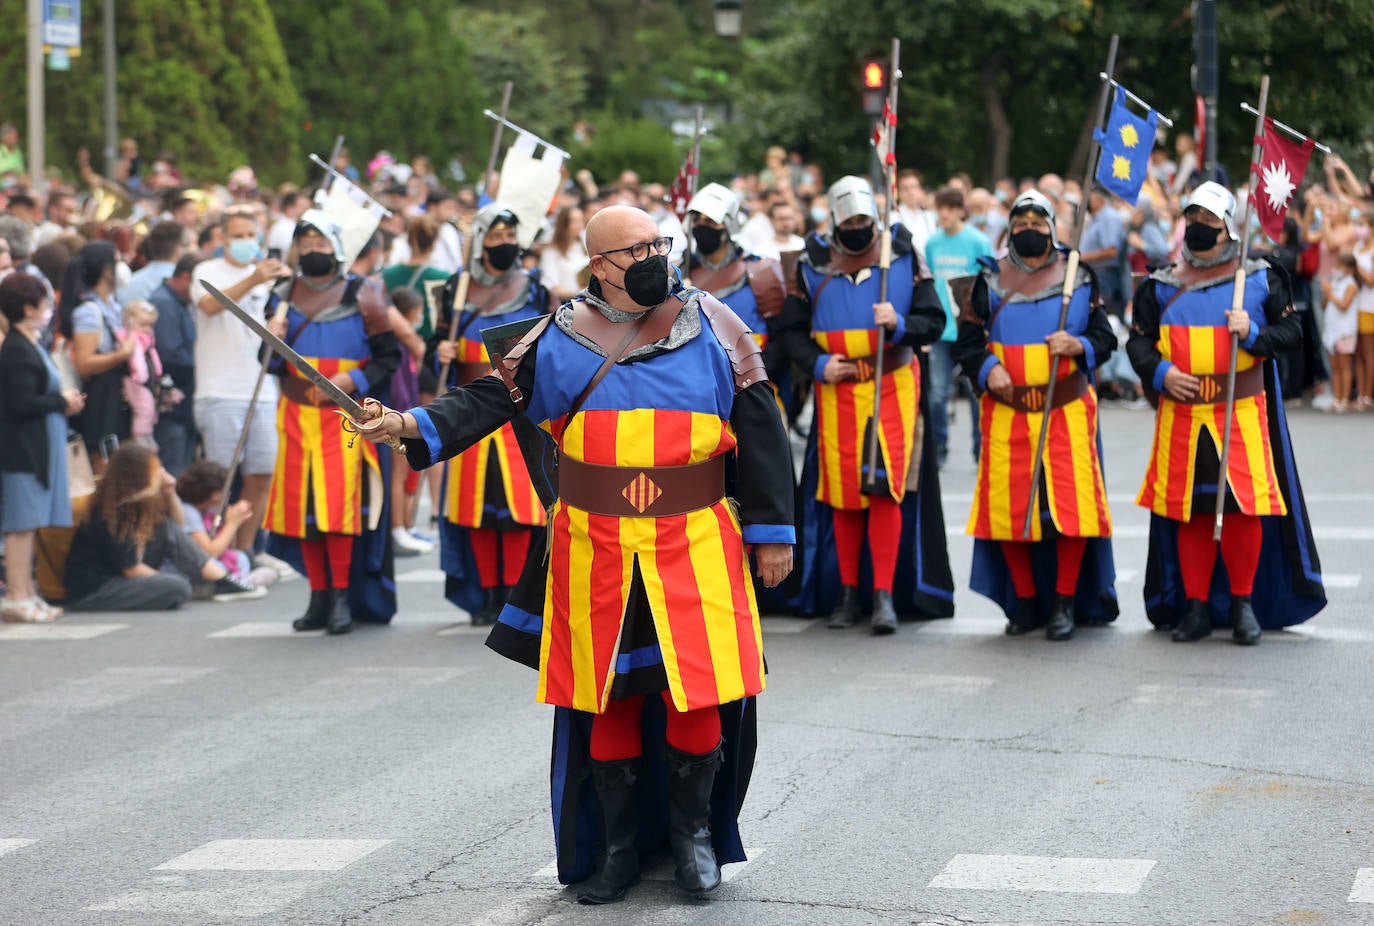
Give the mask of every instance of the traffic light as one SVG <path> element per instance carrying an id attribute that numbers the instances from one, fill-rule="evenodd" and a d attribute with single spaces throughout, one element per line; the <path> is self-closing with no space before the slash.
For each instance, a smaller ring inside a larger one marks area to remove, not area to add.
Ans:
<path id="1" fill-rule="evenodd" d="M 1195 0 L 1192 6 L 1192 15 L 1194 30 L 1194 52 L 1195 62 L 1192 73 L 1193 90 L 1196 95 L 1204 97 L 1218 96 L 1219 78 L 1216 0 Z"/>
<path id="2" fill-rule="evenodd" d="M 862 66 L 863 110 L 868 116 L 877 116 L 881 114 L 888 89 L 888 66 L 885 59 L 873 57 L 865 59 Z"/>

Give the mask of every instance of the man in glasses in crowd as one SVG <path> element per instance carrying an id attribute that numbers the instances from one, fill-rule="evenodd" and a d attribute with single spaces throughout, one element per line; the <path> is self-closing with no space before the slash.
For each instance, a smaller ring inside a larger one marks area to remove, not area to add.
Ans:
<path id="1" fill-rule="evenodd" d="M 753 761 L 755 697 L 764 687 L 760 623 L 750 576 L 749 544 L 763 585 L 776 587 L 792 569 L 793 495 L 788 440 L 754 339 L 739 318 L 710 294 L 682 287 L 668 269 L 671 243 L 642 209 L 612 205 L 594 215 L 585 232 L 593 280 L 577 297 L 540 321 L 496 360 L 494 372 L 404 414 L 370 401 L 360 432 L 371 440 L 404 437 L 413 466 L 426 467 L 457 454 L 523 412 L 559 446 L 558 497 L 549 517 L 550 552 L 531 559 L 487 643 L 496 650 L 539 668 L 538 701 L 555 705 L 555 812 L 559 875 L 564 884 L 585 880 L 580 896 L 585 903 L 617 902 L 639 878 L 638 835 L 667 831 L 679 888 L 698 897 L 720 885 L 720 864 L 744 859 L 735 821 Z M 737 509 L 725 501 L 725 457 L 738 455 Z M 582 776 L 590 773 L 597 812 L 579 811 Z M 600 818 L 600 852 L 592 854 L 598 834 L 578 831 L 580 820 Z M 640 794 L 667 794 L 667 806 L 641 802 Z"/>

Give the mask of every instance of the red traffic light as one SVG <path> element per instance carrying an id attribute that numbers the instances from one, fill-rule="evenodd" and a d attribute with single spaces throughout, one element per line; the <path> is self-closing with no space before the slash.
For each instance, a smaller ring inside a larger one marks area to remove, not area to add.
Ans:
<path id="1" fill-rule="evenodd" d="M 880 60 L 870 59 L 863 66 L 863 86 L 867 89 L 880 89 L 886 86 L 886 68 Z"/>

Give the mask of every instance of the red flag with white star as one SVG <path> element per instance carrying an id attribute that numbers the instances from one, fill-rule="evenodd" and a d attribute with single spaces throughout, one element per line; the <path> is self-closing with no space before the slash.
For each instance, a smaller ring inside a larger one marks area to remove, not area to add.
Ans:
<path id="1" fill-rule="evenodd" d="M 680 221 L 685 220 L 692 195 L 692 178 L 698 175 L 699 171 L 694 159 L 695 146 L 689 149 L 684 163 L 673 183 L 670 192 L 670 207 Z"/>
<path id="2" fill-rule="evenodd" d="M 895 163 L 895 153 L 893 149 L 893 136 L 896 123 L 896 114 L 891 111 L 889 101 L 885 101 L 881 118 L 875 127 L 871 142 L 877 153 L 880 162 L 885 166 Z"/>
<path id="3" fill-rule="evenodd" d="M 1310 137 L 1299 142 L 1283 137 L 1274 127 L 1272 118 L 1266 116 L 1258 164 L 1252 164 L 1253 185 L 1252 206 L 1262 229 L 1274 241 L 1280 241 L 1286 213 L 1294 192 L 1300 184 L 1316 143 Z"/>

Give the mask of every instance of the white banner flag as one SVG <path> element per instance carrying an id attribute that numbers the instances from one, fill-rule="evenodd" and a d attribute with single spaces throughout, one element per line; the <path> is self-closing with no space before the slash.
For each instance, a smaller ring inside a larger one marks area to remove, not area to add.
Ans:
<path id="1" fill-rule="evenodd" d="M 374 201 L 361 189 L 344 178 L 336 176 L 320 208 L 341 224 L 345 256 L 344 267 L 349 268 L 378 227 L 384 215 L 384 209 Z"/>
<path id="2" fill-rule="evenodd" d="M 533 147 L 528 151 L 522 150 L 521 140 L 534 136 L 523 135 L 507 152 L 501 168 L 498 200 L 512 210 L 519 217 L 518 238 L 521 249 L 529 249 L 542 225 L 560 185 L 561 179 L 562 152 L 549 148 L 541 159 L 533 158 Z M 556 155 L 550 158 L 550 150 Z"/>

